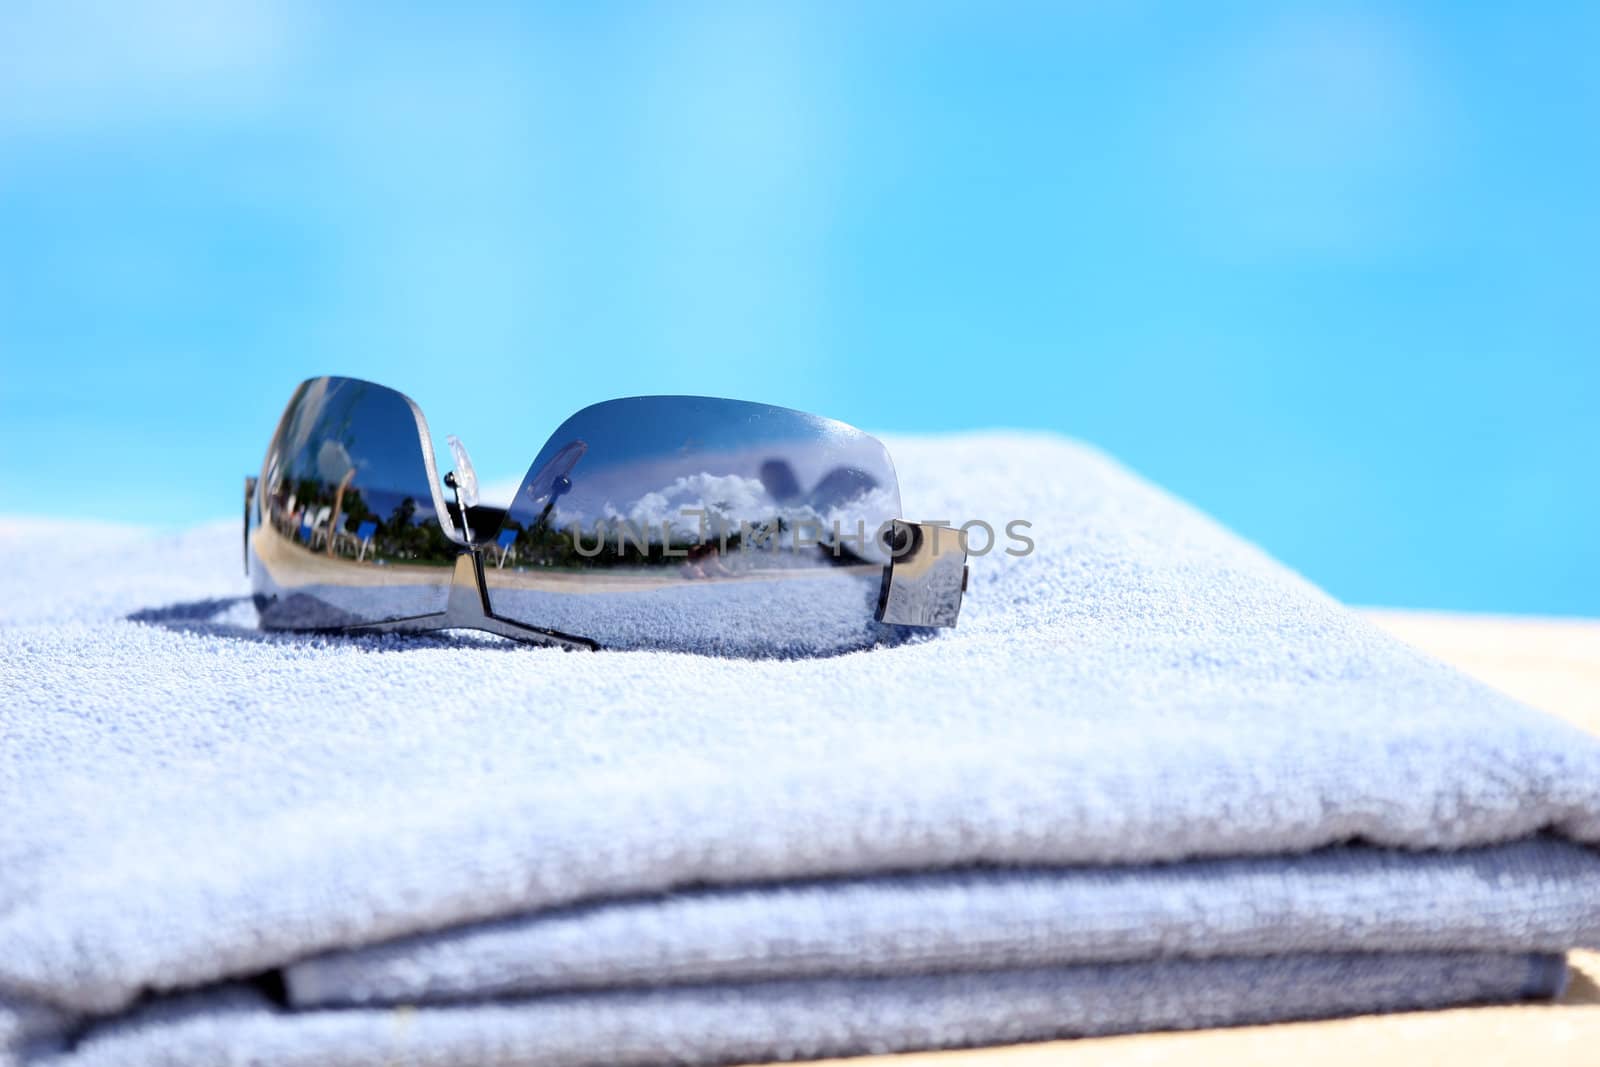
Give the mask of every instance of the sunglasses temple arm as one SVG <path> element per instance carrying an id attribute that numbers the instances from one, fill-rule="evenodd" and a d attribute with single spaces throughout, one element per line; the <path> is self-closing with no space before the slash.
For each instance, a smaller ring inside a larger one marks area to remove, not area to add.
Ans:
<path id="1" fill-rule="evenodd" d="M 247 475 L 245 479 L 243 522 L 243 554 L 244 572 L 248 576 L 250 572 L 249 558 L 250 554 L 250 525 L 251 513 L 258 481 L 257 476 Z"/>
<path id="2" fill-rule="evenodd" d="M 464 549 L 457 557 L 446 611 L 436 614 L 340 628 L 345 633 L 415 633 L 451 629 L 472 629 L 491 633 L 521 642 L 588 651 L 598 650 L 599 644 L 589 639 L 522 624 L 493 615 L 490 609 L 485 581 L 482 549 Z"/>
<path id="3" fill-rule="evenodd" d="M 884 569 L 876 617 L 883 623 L 925 627 L 952 627 L 956 625 L 968 579 L 967 554 L 962 532 L 945 525 L 894 520 L 891 561 Z"/>

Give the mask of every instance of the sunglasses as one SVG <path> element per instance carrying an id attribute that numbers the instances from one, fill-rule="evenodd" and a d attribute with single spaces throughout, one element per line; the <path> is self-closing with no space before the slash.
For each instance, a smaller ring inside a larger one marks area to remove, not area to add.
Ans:
<path id="1" fill-rule="evenodd" d="M 245 479 L 245 565 L 262 627 L 269 630 L 409 633 L 460 628 L 483 630 L 514 640 L 573 648 L 656 648 L 744 656 L 819 655 L 902 641 L 923 628 L 955 626 L 967 580 L 965 547 L 957 530 L 904 521 L 894 467 L 882 443 L 847 424 L 784 408 L 733 400 L 683 396 L 634 397 L 597 403 L 571 416 L 550 436 L 506 507 L 483 502 L 470 458 L 457 437 L 446 438 L 454 468 L 440 480 L 424 415 L 410 398 L 384 386 L 349 378 L 320 376 L 298 386 L 279 421 L 258 476 Z"/>

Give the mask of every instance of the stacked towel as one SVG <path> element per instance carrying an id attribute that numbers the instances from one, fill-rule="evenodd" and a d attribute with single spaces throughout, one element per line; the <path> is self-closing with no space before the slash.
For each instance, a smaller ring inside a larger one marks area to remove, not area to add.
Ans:
<path id="1" fill-rule="evenodd" d="M 925 640 L 828 659 L 737 661 L 664 653 L 561 653 L 474 636 L 355 638 L 261 634 L 243 598 L 238 528 L 231 523 L 163 536 L 64 524 L 0 522 L 0 1057 L 22 1064 L 710 1064 L 1233 1023 L 1557 995 L 1568 947 L 1600 946 L 1600 741 L 1498 695 L 1381 634 L 1246 544 L 1094 452 L 1048 436 L 988 435 L 892 442 L 911 519 L 1029 519 L 1036 552 L 976 558 L 960 628 Z"/>

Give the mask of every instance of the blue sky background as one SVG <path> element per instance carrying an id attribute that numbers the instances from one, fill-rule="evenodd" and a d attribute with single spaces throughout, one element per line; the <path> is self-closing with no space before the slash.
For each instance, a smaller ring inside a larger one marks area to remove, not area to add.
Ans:
<path id="1" fill-rule="evenodd" d="M 465 437 L 486 480 L 516 480 L 562 417 L 597 398 L 649 392 L 701 392 L 802 407 L 881 431 L 1043 427 L 1090 440 L 1214 514 L 1347 601 L 1428 607 L 1600 615 L 1600 10 L 1596 5 L 904 4 L 338 5 L 169 1 L 158 3 L 0 5 L 0 476 L 13 514 L 45 512 L 171 525 L 230 514 L 295 383 L 318 372 L 367 376 L 410 392 L 435 429 Z"/>

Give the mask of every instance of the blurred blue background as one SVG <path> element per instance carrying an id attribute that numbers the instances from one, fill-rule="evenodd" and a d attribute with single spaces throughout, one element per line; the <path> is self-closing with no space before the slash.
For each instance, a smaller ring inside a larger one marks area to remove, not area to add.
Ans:
<path id="1" fill-rule="evenodd" d="M 370 377 L 411 393 L 435 430 L 465 436 L 486 480 L 515 480 L 562 416 L 596 398 L 648 392 L 698 392 L 783 403 L 886 432 L 1038 427 L 1087 438 L 1202 507 L 1348 601 L 1447 608 L 1600 615 L 1600 62 L 1600 7 L 1471 5 L 993 4 L 334 5 L 176 1 L 135 4 L 6 3 L 0 10 L 0 474 L 9 513 L 53 513 L 171 525 L 230 515 L 291 389 L 303 376 L 331 372 Z"/>

